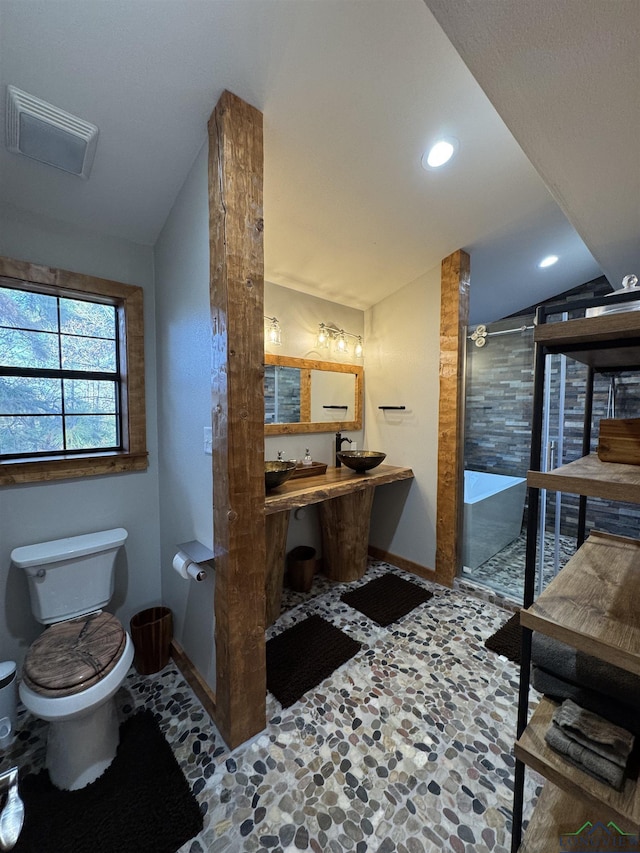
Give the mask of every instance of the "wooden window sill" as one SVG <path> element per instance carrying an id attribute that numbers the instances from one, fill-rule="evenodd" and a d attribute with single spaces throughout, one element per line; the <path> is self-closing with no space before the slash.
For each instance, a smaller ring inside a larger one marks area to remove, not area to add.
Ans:
<path id="1" fill-rule="evenodd" d="M 148 467 L 148 454 L 144 452 L 136 453 L 116 452 L 101 454 L 93 454 L 43 458 L 31 461 L 17 460 L 0 463 L 0 485 L 9 485 L 40 482 L 144 470 Z"/>

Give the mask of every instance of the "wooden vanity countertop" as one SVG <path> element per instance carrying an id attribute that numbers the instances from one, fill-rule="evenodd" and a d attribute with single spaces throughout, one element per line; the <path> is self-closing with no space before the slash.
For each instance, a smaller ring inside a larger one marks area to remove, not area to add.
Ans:
<path id="1" fill-rule="evenodd" d="M 340 468 L 328 467 L 326 473 L 302 479 L 291 479 L 265 495 L 265 515 L 302 507 L 365 489 L 405 479 L 412 479 L 414 475 L 411 468 L 382 464 L 367 472 L 360 474 L 344 466 Z"/>

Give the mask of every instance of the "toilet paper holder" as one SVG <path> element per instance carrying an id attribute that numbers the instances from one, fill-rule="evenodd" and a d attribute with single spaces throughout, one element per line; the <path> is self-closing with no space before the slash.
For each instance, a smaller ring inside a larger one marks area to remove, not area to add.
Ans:
<path id="1" fill-rule="evenodd" d="M 186 579 L 191 578 L 197 581 L 202 581 L 206 579 L 207 574 L 201 564 L 205 563 L 212 568 L 214 567 L 214 556 L 213 551 L 197 540 L 192 540 L 188 542 L 182 543 L 177 546 L 178 550 L 174 558 L 173 565 L 174 569 Z"/>
<path id="2" fill-rule="evenodd" d="M 192 540 L 177 545 L 177 548 L 188 556 L 194 563 L 203 563 L 208 562 L 213 563 L 214 559 L 214 554 L 212 550 L 197 540 Z"/>

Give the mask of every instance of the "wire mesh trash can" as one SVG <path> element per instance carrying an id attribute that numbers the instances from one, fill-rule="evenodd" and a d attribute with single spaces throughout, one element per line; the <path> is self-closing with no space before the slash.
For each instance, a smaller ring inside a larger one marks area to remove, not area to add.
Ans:
<path id="1" fill-rule="evenodd" d="M 146 675 L 156 673 L 165 667 L 169 661 L 171 640 L 173 636 L 173 619 L 172 612 L 168 607 L 159 606 L 146 609 L 133 616 L 130 622 L 131 637 L 134 645 L 134 666 L 139 674 Z"/>

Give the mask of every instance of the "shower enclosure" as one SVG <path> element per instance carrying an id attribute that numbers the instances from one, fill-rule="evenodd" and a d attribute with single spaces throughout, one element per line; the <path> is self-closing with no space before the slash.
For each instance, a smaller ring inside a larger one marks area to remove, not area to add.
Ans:
<path id="1" fill-rule="evenodd" d="M 533 317 L 532 313 L 469 329 L 465 373 L 465 471 L 488 473 L 514 478 L 526 478 L 530 454 L 533 382 Z M 560 355 L 549 355 L 545 373 L 542 468 L 546 471 L 581 457 L 584 451 L 582 446 L 587 375 L 586 366 Z M 477 565 L 464 565 L 462 576 L 521 603 L 524 585 L 526 500 L 521 504 L 514 494 L 510 500 L 510 513 L 519 513 L 520 527 L 511 541 L 504 545 L 504 519 L 494 523 L 490 517 L 479 523 L 468 522 L 463 529 L 464 554 L 474 554 L 474 544 L 482 539 L 484 549 L 492 540 L 487 559 Z M 536 582 L 538 594 L 576 550 L 578 496 L 556 492 L 542 492 L 540 512 L 546 523 L 540 525 L 539 560 Z M 606 417 L 631 417 L 640 413 L 640 387 L 637 374 L 596 375 L 594 379 L 591 451 L 596 450 L 599 420 Z M 595 528 L 623 535 L 637 536 L 640 520 L 639 508 L 590 498 L 587 505 L 587 530 Z M 465 495 L 465 517 L 473 497 L 468 491 Z M 559 320 L 568 315 L 559 312 L 552 320 Z"/>
<path id="2" fill-rule="evenodd" d="M 465 577 L 502 594 L 518 599 L 518 583 L 524 584 L 524 535 L 526 476 L 529 462 L 531 427 L 533 379 L 533 338 L 532 317 L 517 317 L 471 328 L 467 337 L 465 373 L 465 418 L 463 560 Z M 497 486 L 505 482 L 522 483 L 518 491 L 506 492 L 498 516 L 484 513 L 478 508 L 474 490 L 477 474 L 490 475 Z M 504 526 L 497 521 L 508 504 L 512 518 L 506 542 Z M 483 559 L 479 562 L 473 556 L 479 553 Z"/>

